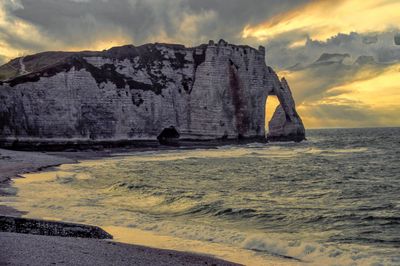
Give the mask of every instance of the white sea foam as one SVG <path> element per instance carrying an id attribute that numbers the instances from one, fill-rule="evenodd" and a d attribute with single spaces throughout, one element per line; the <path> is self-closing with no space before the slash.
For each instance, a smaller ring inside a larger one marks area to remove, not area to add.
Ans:
<path id="1" fill-rule="evenodd" d="M 390 243 L 380 246 L 369 242 L 351 241 L 366 233 L 371 239 L 395 239 L 396 233 L 396 213 L 399 204 L 387 204 L 396 201 L 399 187 L 395 177 L 398 172 L 394 163 L 387 166 L 386 162 L 394 161 L 398 153 L 386 154 L 390 149 L 380 150 L 379 146 L 373 147 L 339 145 L 333 148 L 330 142 L 327 146 L 310 144 L 260 145 L 234 146 L 217 149 L 179 150 L 140 153 L 71 165 L 64 165 L 52 172 L 28 175 L 26 179 L 17 179 L 18 197 L 6 199 L 9 204 L 21 210 L 29 211 L 28 216 L 37 218 L 50 217 L 67 221 L 78 222 L 135 230 L 155 236 L 167 246 L 185 250 L 209 252 L 227 259 L 253 258 L 260 266 L 272 262 L 276 264 L 337 265 L 400 265 L 400 259 Z M 372 216 L 377 219 L 365 219 Z"/>

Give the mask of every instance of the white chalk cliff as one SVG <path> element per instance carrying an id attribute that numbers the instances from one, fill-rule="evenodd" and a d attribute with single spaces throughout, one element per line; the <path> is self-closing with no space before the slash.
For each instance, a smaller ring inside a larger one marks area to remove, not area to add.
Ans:
<path id="1" fill-rule="evenodd" d="M 0 140 L 4 142 L 27 140 L 32 141 L 63 141 L 88 140 L 92 141 L 135 140 L 155 140 L 165 128 L 174 127 L 179 134 L 180 139 L 197 140 L 265 138 L 265 107 L 267 95 L 276 95 L 281 103 L 269 124 L 270 131 L 268 136 L 269 140 L 289 140 L 300 141 L 305 138 L 305 131 L 300 118 L 295 109 L 295 104 L 289 86 L 285 80 L 280 81 L 277 75 L 265 62 L 265 50 L 262 46 L 258 50 L 247 46 L 235 46 L 222 40 L 217 43 L 212 42 L 192 48 L 170 44 L 148 44 L 136 47 L 131 45 L 113 48 L 99 52 L 48 52 L 17 59 L 7 64 L 11 66 L 21 62 L 24 67 L 23 72 L 0 82 Z M 8 67 L 4 65 L 0 70 Z"/>

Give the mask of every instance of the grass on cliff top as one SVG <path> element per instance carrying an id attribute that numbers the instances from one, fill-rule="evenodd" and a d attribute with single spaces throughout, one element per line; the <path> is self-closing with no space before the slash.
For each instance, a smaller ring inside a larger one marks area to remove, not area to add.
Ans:
<path id="1" fill-rule="evenodd" d="M 19 71 L 18 70 L 18 60 L 15 59 L 4 65 L 0 66 L 0 80 L 6 80 L 14 77 L 18 75 Z"/>
<path id="2" fill-rule="evenodd" d="M 28 72 L 36 72 L 48 67 L 56 64 L 59 62 L 63 61 L 74 53 L 72 52 L 44 52 L 41 53 L 24 57 L 23 62 L 25 66 L 25 70 Z M 20 65 L 19 58 L 16 58 L 5 64 L 0 67 L 0 80 L 6 80 L 14 78 L 18 76 L 20 71 L 21 66 Z"/>

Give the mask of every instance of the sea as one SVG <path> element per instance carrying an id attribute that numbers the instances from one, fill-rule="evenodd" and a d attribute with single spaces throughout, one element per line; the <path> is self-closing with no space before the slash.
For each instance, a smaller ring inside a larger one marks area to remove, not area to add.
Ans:
<path id="1" fill-rule="evenodd" d="M 307 141 L 299 143 L 256 143 L 197 149 L 178 148 L 169 150 L 124 153 L 101 159 L 80 161 L 76 164 L 66 164 L 43 172 L 28 174 L 23 179 L 15 179 L 13 186 L 17 196 L 2 198 L 1 202 L 24 212 L 26 217 L 50 219 L 98 225 L 114 235 L 115 241 L 200 253 L 248 265 L 400 265 L 400 128 L 365 128 L 361 129 L 320 129 L 307 131 Z"/>

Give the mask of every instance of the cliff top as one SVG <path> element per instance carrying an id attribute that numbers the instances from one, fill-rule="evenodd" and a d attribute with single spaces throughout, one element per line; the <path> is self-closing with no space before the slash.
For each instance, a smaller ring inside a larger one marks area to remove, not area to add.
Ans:
<path id="1" fill-rule="evenodd" d="M 153 60 L 162 59 L 160 52 L 156 47 L 163 47 L 174 50 L 179 53 L 179 52 L 192 51 L 199 49 L 204 50 L 211 46 L 218 46 L 216 47 L 227 46 L 232 47 L 235 49 L 251 50 L 265 55 L 265 48 L 260 46 L 258 50 L 246 45 L 236 45 L 230 44 L 223 40 L 220 40 L 217 44 L 210 40 L 208 44 L 202 44 L 195 47 L 186 47 L 180 44 L 154 43 L 143 44 L 139 46 L 129 45 L 120 46 L 101 51 L 79 51 L 75 52 L 57 51 L 48 51 L 22 57 L 16 58 L 5 64 L 0 67 L 0 81 L 11 81 L 14 79 L 41 72 L 46 72 L 52 69 L 58 70 L 62 65 L 69 64 L 74 60 L 86 57 L 93 57 L 97 56 L 105 58 L 122 60 L 129 59 L 139 56 L 143 57 L 145 61 L 149 61 Z M 184 56 L 177 56 L 177 60 L 184 61 Z"/>

